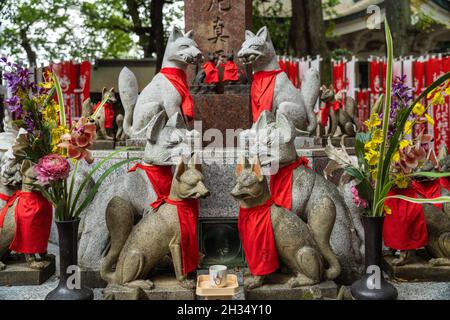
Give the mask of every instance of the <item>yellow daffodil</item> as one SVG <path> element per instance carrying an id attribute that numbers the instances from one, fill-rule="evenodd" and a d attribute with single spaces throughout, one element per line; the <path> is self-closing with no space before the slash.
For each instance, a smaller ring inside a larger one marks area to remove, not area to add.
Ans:
<path id="1" fill-rule="evenodd" d="M 413 108 L 412 112 L 417 116 L 421 117 L 425 112 L 425 106 L 420 103 L 416 103 Z"/>
<path id="2" fill-rule="evenodd" d="M 391 215 L 392 213 L 392 212 L 391 208 L 385 205 L 384 208 L 384 210 L 387 215 Z"/>
<path id="3" fill-rule="evenodd" d="M 433 126 L 434 126 L 435 122 L 433 118 L 428 114 L 425 114 L 426 119 L 429 124 Z"/>
<path id="4" fill-rule="evenodd" d="M 378 113 L 372 113 L 370 116 L 369 120 L 366 121 L 365 124 L 369 129 L 369 130 L 374 128 L 378 128 L 381 124 L 381 119 L 380 121 Z"/>
<path id="5" fill-rule="evenodd" d="M 407 121 L 405 125 L 405 127 L 404 131 L 406 135 L 408 135 L 412 133 L 413 123 L 411 121 Z"/>
<path id="6" fill-rule="evenodd" d="M 412 143 L 408 140 L 404 139 L 405 140 L 400 141 L 399 145 L 399 149 L 402 150 L 411 144 Z"/>

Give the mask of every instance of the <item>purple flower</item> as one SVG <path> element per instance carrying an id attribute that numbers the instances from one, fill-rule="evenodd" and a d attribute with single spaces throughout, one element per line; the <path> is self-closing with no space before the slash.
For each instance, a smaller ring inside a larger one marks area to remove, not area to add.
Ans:
<path id="1" fill-rule="evenodd" d="M 25 117 L 24 120 L 26 126 L 26 130 L 30 133 L 33 133 L 34 129 L 35 131 L 36 126 L 33 120 L 29 117 Z"/>
<path id="2" fill-rule="evenodd" d="M 400 77 L 396 77 L 392 89 L 392 97 L 391 108 L 389 118 L 389 122 L 388 139 L 392 138 L 396 129 L 396 119 L 399 111 L 408 106 L 408 105 L 413 99 L 413 94 L 412 96 L 413 89 L 405 85 L 406 75 Z"/>

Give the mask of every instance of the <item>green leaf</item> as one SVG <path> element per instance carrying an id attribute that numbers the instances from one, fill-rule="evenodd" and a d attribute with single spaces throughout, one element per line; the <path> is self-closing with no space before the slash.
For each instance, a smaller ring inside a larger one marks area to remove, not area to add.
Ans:
<path id="1" fill-rule="evenodd" d="M 450 196 L 445 196 L 431 199 L 421 198 L 412 198 L 400 195 L 397 195 L 393 196 L 389 196 L 384 198 L 379 202 L 383 204 L 385 200 L 392 199 L 399 199 L 418 204 L 437 204 L 450 203 Z"/>
<path id="2" fill-rule="evenodd" d="M 55 84 L 56 94 L 57 92 L 58 101 L 60 112 L 60 125 L 65 126 L 66 124 L 66 117 L 65 112 L 63 95 L 61 87 L 58 79 L 54 73 L 52 75 L 53 80 Z"/>
<path id="3" fill-rule="evenodd" d="M 363 180 L 364 180 L 364 175 L 357 169 L 353 167 L 347 167 L 343 170 L 347 173 L 353 177 L 360 181 Z"/>
<path id="4" fill-rule="evenodd" d="M 104 106 L 109 99 L 109 97 L 110 93 L 109 93 L 105 95 L 104 99 L 103 99 L 98 107 L 91 117 L 93 119 L 95 119 L 97 115 Z"/>
<path id="5" fill-rule="evenodd" d="M 123 160 L 115 164 L 103 173 L 95 184 L 89 195 L 78 208 L 75 212 L 73 216 L 73 218 L 78 218 L 79 216 L 86 207 L 91 203 L 98 191 L 104 180 L 114 171 L 123 165 L 126 164 L 131 163 L 129 162 L 140 160 L 140 158 L 135 157 L 137 158 L 131 158 Z"/>
<path id="6" fill-rule="evenodd" d="M 417 172 L 407 175 L 409 177 L 422 177 L 433 178 L 450 177 L 450 172 L 442 172 L 444 173 L 436 172 Z"/>

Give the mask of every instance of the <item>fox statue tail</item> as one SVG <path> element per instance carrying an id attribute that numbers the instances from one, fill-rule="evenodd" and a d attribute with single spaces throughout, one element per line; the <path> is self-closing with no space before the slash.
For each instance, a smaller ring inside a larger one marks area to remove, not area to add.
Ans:
<path id="1" fill-rule="evenodd" d="M 112 269 L 117 262 L 120 254 L 125 243 L 133 228 L 134 217 L 135 209 L 126 201 L 119 197 L 114 197 L 109 203 L 106 209 L 106 223 L 110 236 L 111 242 L 109 250 L 102 264 L 100 273 L 102 278 L 103 279 L 108 282 L 115 283 L 115 273 Z"/>
<path id="2" fill-rule="evenodd" d="M 306 73 L 301 88 L 301 94 L 304 102 L 308 120 L 308 125 L 307 132 L 314 133 L 317 127 L 317 119 L 315 114 L 314 109 L 319 97 L 320 89 L 320 76 L 318 71 L 314 68 L 310 68 Z"/>
<path id="3" fill-rule="evenodd" d="M 341 274 L 341 266 L 337 257 L 333 251 L 330 244 L 330 238 L 336 218 L 336 209 L 333 201 L 329 197 L 325 197 L 322 203 L 318 204 L 314 210 L 308 215 L 308 224 L 311 230 L 322 255 L 328 263 L 328 267 L 325 273 L 326 280 L 334 280 Z"/>
<path id="4" fill-rule="evenodd" d="M 124 132 L 130 137 L 134 136 L 133 123 L 133 116 L 134 110 L 139 94 L 138 82 L 135 75 L 131 70 L 126 67 L 124 67 L 120 73 L 118 82 L 119 86 L 119 92 L 120 96 L 125 112 L 124 122 L 123 127 Z"/>

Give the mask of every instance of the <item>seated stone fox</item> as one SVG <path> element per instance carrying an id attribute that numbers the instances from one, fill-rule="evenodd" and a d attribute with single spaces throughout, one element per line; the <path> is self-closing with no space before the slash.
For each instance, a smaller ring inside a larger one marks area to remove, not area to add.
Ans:
<path id="1" fill-rule="evenodd" d="M 155 212 L 144 216 L 137 225 L 133 227 L 133 220 L 134 208 L 126 201 L 118 197 L 113 198 L 109 204 L 106 214 L 107 225 L 111 238 L 111 247 L 102 264 L 101 277 L 111 285 L 124 285 L 129 287 L 151 290 L 155 285 L 147 278 L 150 272 L 160 260 L 170 253 L 172 258 L 176 276 L 181 286 L 191 289 L 195 287 L 195 282 L 187 278 L 188 274 L 197 268 L 199 261 L 198 244 L 196 234 L 196 229 L 198 214 L 198 199 L 206 197 L 210 194 L 203 182 L 203 177 L 194 155 L 188 165 L 182 160 L 177 167 L 174 176 L 169 197 Z"/>
<path id="2" fill-rule="evenodd" d="M 162 69 L 144 89 L 139 96 L 137 79 L 129 69 L 124 68 L 119 76 L 119 91 L 121 100 L 125 110 L 124 124 L 123 128 L 125 133 L 130 137 L 135 138 L 141 138 L 145 136 L 145 129 L 152 118 L 157 112 L 156 110 L 158 106 L 164 109 L 169 117 L 178 112 L 186 118 L 193 118 L 193 102 L 189 92 L 186 76 L 186 70 L 189 64 L 194 65 L 201 62 L 203 58 L 202 54 L 193 38 L 193 32 L 191 31 L 185 34 L 175 27 L 169 37 L 165 53 L 162 64 Z"/>
<path id="3" fill-rule="evenodd" d="M 332 280 L 339 276 L 341 269 L 340 264 L 330 245 L 330 236 L 336 217 L 336 211 L 332 210 L 334 205 L 330 198 L 325 197 L 316 201 L 309 214 L 308 223 L 303 222 L 298 216 L 290 211 L 278 206 L 273 203 L 266 178 L 263 174 L 262 168 L 257 157 L 251 167 L 245 158 L 237 165 L 236 172 L 237 180 L 236 185 L 231 193 L 240 203 L 241 207 L 238 224 L 239 230 L 247 260 L 251 273 L 256 275 L 244 284 L 249 290 L 263 285 L 265 275 L 274 272 L 278 267 L 276 255 L 281 262 L 296 275 L 288 281 L 288 286 L 295 287 L 313 285 L 325 280 Z M 272 231 L 276 250 L 276 254 L 266 248 L 270 243 L 266 245 L 264 240 L 258 238 L 271 238 Z M 263 208 L 267 203 L 269 212 L 251 211 L 252 208 Z M 269 217 L 263 215 L 270 215 L 269 227 L 264 223 Z M 242 216 L 248 210 L 253 217 Z M 256 223 L 249 225 L 248 221 L 256 218 Z M 265 268 L 268 264 L 272 264 L 270 269 Z M 252 233 L 249 238 L 246 232 Z M 258 246 L 252 250 L 254 245 Z M 256 271 L 262 269 L 267 271 Z"/>
<path id="4" fill-rule="evenodd" d="M 254 123 L 262 110 L 272 111 L 276 114 L 280 112 L 293 121 L 296 128 L 303 133 L 311 133 L 315 132 L 317 125 L 317 121 L 314 109 L 319 96 L 320 86 L 319 74 L 317 70 L 313 69 L 308 70 L 303 81 L 301 91 L 296 88 L 288 78 L 287 74 L 281 71 L 276 52 L 271 39 L 267 27 L 263 27 L 256 35 L 250 31 L 246 31 L 246 39 L 238 53 L 238 57 L 243 64 L 252 65 L 254 73 L 252 87 L 252 100 Z M 255 108 L 259 110 L 257 113 Z"/>

